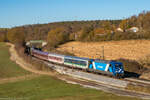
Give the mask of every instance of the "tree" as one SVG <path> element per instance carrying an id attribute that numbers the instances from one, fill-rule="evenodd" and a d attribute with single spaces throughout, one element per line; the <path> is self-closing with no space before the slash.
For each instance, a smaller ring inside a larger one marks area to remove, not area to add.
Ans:
<path id="1" fill-rule="evenodd" d="M 138 26 L 137 23 L 137 18 L 134 14 L 134 16 L 130 16 L 132 17 L 128 19 L 128 23 L 129 27 L 133 27 L 134 25 L 134 27 L 137 26 Z"/>
<path id="2" fill-rule="evenodd" d="M 106 30 L 111 30 L 112 29 L 112 25 L 111 25 L 110 21 L 105 21 L 103 22 L 102 23 L 102 27 Z"/>
<path id="3" fill-rule="evenodd" d="M 9 41 L 13 43 L 17 43 L 22 44 L 25 40 L 25 32 L 24 28 L 20 27 L 21 28 L 13 28 L 9 30 L 8 31 L 7 37 Z"/>
<path id="4" fill-rule="evenodd" d="M 7 29 L 0 29 L 0 42 L 4 42 L 7 41 L 7 35 L 6 37 L 7 33 Z"/>
<path id="5" fill-rule="evenodd" d="M 91 26 L 89 27 L 84 27 L 78 32 L 79 34 L 78 35 L 78 39 L 76 40 L 83 41 L 87 41 L 87 37 L 88 37 L 91 31 L 93 31 L 93 27 Z"/>
<path id="6" fill-rule="evenodd" d="M 143 24 L 143 29 L 149 33 L 150 31 L 150 12 L 148 12 L 144 15 Z"/>
<path id="7" fill-rule="evenodd" d="M 129 28 L 128 21 L 129 20 L 125 19 L 121 21 L 120 25 L 119 25 L 122 30 L 123 28 L 124 33 L 126 29 Z"/>
<path id="8" fill-rule="evenodd" d="M 62 27 L 54 29 L 52 29 L 52 30 L 48 32 L 47 40 L 50 46 L 51 47 L 55 47 L 60 44 L 65 43 L 67 41 L 69 41 L 69 34 L 64 31 L 66 30 Z"/>
<path id="9" fill-rule="evenodd" d="M 141 12 L 143 13 L 140 13 L 137 19 L 137 23 L 139 28 L 141 29 L 139 30 L 143 30 L 144 19 L 145 15 L 144 17 L 145 13 L 145 11 Z"/>
<path id="10" fill-rule="evenodd" d="M 95 35 L 100 34 L 105 34 L 106 33 L 104 28 L 98 28 L 94 29 L 94 31 Z"/>

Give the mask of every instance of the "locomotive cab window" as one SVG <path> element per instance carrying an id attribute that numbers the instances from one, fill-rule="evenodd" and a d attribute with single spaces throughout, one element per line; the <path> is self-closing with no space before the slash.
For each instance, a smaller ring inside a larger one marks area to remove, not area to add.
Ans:
<path id="1" fill-rule="evenodd" d="M 117 68 L 121 68 L 123 66 L 119 64 L 115 64 L 116 69 Z"/>

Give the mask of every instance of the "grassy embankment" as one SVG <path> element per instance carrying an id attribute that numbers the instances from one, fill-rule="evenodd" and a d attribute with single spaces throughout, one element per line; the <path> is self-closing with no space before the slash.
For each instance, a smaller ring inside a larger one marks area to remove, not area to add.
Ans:
<path id="1" fill-rule="evenodd" d="M 18 98 L 25 98 L 28 100 L 102 100 L 138 100 L 138 99 L 126 97 L 118 96 L 108 93 L 107 93 L 100 91 L 92 89 L 84 88 L 78 85 L 76 85 L 68 84 L 64 82 L 54 78 L 47 76 L 40 76 L 42 77 L 35 78 L 31 80 L 26 80 L 18 82 L 3 84 L 0 85 L 0 97 L 7 98 L 7 97 Z"/>
<path id="2" fill-rule="evenodd" d="M 19 65 L 18 65 L 14 62 L 10 60 L 10 56 L 8 48 L 10 48 L 3 43 L 0 43 L 0 78 L 7 78 L 21 76 L 26 75 L 31 73 L 29 72 L 28 72 L 19 67 Z"/>
<path id="3" fill-rule="evenodd" d="M 53 77 L 47 76 L 41 76 L 30 79 L 26 79 L 14 82 L 9 83 L 9 82 L 1 84 L 0 85 L 0 98 L 4 98 L 15 99 L 20 98 L 30 100 L 102 100 L 126 100 L 138 100 L 140 99 L 126 97 L 118 96 L 117 96 L 113 94 L 107 93 L 100 91 L 94 89 L 84 88 L 78 85 L 76 85 L 68 84 L 64 82 Z M 0 73 L 1 77 L 5 78 L 8 77 L 15 77 L 19 75 L 24 75 L 30 73 L 28 72 L 27 72 L 22 69 L 17 65 L 9 59 L 8 47 L 2 43 L 0 43 Z"/>

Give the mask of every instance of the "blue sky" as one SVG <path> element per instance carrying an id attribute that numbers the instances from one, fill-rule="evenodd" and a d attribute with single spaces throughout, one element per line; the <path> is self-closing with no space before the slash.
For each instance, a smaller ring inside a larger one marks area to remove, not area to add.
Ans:
<path id="1" fill-rule="evenodd" d="M 111 19 L 119 19 L 126 18 L 133 15 L 137 14 L 145 10 L 146 11 L 150 11 L 150 0 L 0 0 L 0 27 L 11 27 L 28 24 L 46 23 L 53 22 L 63 21 L 82 20 L 92 20 Z"/>

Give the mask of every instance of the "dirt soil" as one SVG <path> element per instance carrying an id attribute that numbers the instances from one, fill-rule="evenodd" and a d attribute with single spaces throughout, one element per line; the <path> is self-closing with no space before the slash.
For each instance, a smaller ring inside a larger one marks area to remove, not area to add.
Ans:
<path id="1" fill-rule="evenodd" d="M 15 77 L 7 78 L 0 79 L 0 84 L 8 83 L 13 82 L 24 80 L 27 80 L 32 79 L 36 77 L 37 77 L 41 76 L 37 74 L 30 74 L 32 75 L 27 75 Z"/>
<path id="2" fill-rule="evenodd" d="M 122 58 L 126 59 L 135 60 L 139 60 L 141 58 L 145 57 L 145 56 L 150 54 L 150 40 L 122 40 L 124 41 L 119 41 L 101 42 L 70 42 L 62 45 L 57 48 L 57 50 L 62 52 L 64 51 L 72 53 L 76 56 L 82 57 L 97 58 L 102 58 L 103 52 L 103 45 L 104 47 L 104 56 L 106 60 L 114 60 Z"/>
<path id="3" fill-rule="evenodd" d="M 9 43 L 6 44 L 10 46 L 9 52 L 10 50 L 11 57 L 9 58 L 13 61 L 14 61 L 19 65 L 21 66 L 19 67 L 23 67 L 22 68 L 35 74 L 44 75 L 56 76 L 55 75 L 55 73 L 43 71 L 38 71 L 40 70 L 35 69 L 35 67 L 34 67 L 30 64 L 25 61 L 23 61 L 25 60 L 20 57 L 19 56 L 15 49 L 15 46 L 13 44 Z"/>

